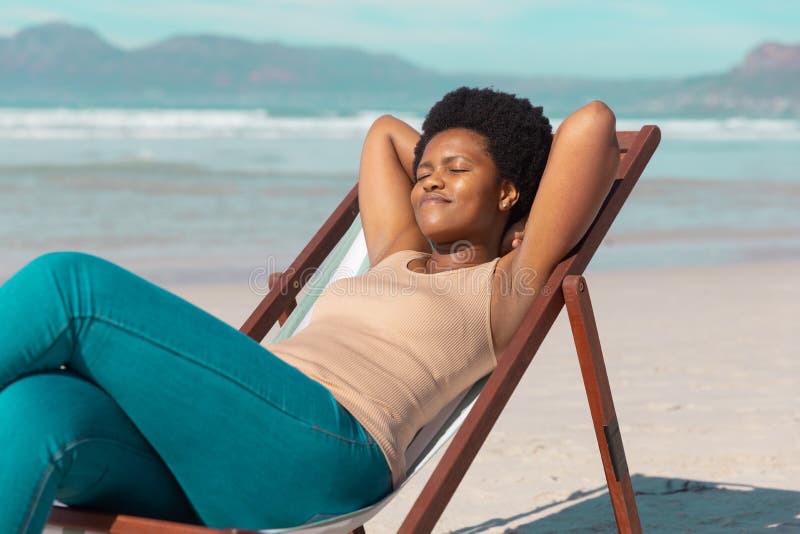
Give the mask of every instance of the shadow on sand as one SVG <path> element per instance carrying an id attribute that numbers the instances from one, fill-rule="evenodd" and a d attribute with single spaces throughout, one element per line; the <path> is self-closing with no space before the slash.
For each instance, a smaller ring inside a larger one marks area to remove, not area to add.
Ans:
<path id="1" fill-rule="evenodd" d="M 685 532 L 712 533 L 758 533 L 800 532 L 800 492 L 735 484 L 633 475 L 632 480 L 644 533 L 681 533 Z M 508 533 L 557 533 L 616 532 L 616 526 L 608 494 L 604 486 L 591 491 L 577 492 L 565 499 L 511 517 L 497 518 L 472 526 L 453 531 L 454 534 L 470 534 L 505 526 Z M 524 524 L 525 517 L 531 517 L 531 521 Z"/>

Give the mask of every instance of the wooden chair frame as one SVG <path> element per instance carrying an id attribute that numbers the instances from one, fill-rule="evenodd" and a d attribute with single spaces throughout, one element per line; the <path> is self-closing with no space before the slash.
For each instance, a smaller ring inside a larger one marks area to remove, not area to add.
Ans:
<path id="1" fill-rule="evenodd" d="M 621 159 L 617 177 L 595 220 L 582 240 L 554 270 L 485 385 L 478 398 L 398 530 L 402 534 L 418 534 L 431 532 L 562 308 L 566 305 L 617 525 L 620 533 L 640 533 L 641 527 L 587 285 L 582 274 L 660 142 L 660 130 L 655 126 L 645 126 L 639 131 L 617 132 Z M 286 271 L 273 276 L 271 288 L 240 329 L 259 343 L 276 322 L 282 323 L 295 304 L 295 297 L 350 226 L 358 213 L 357 184 L 351 190 Z M 233 528 L 218 529 L 122 515 L 102 514 L 76 508 L 54 507 L 48 523 L 70 529 L 126 534 L 254 534 L 258 532 Z M 363 526 L 351 532 L 364 534 Z"/>

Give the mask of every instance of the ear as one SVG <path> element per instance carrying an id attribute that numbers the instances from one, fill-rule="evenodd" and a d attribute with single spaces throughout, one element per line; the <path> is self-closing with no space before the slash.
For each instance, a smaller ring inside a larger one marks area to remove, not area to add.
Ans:
<path id="1" fill-rule="evenodd" d="M 511 181 L 507 179 L 502 179 L 500 186 L 500 195 L 498 201 L 498 207 L 500 211 L 508 212 L 519 199 L 519 192 L 515 184 Z"/>

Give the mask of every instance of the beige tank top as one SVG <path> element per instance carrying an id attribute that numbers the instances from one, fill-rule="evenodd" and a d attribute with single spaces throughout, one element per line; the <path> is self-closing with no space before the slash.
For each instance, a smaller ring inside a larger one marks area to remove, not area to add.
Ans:
<path id="1" fill-rule="evenodd" d="M 406 478 L 405 451 L 417 432 L 437 415 L 451 400 L 494 369 L 496 362 L 491 335 L 490 312 L 494 272 L 499 258 L 480 265 L 432 274 L 417 273 L 408 268 L 409 261 L 430 255 L 419 251 L 401 251 L 387 257 L 362 275 L 337 280 L 327 287 L 316 302 L 310 322 L 304 330 L 282 341 L 264 346 L 274 354 L 329 389 L 336 400 L 355 417 L 376 440 L 386 458 L 395 488 Z"/>

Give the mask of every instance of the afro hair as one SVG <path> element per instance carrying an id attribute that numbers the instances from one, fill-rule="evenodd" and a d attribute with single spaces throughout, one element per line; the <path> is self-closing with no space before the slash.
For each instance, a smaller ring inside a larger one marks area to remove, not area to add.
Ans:
<path id="1" fill-rule="evenodd" d="M 529 212 L 546 164 L 552 142 L 552 128 L 548 118 L 542 114 L 543 107 L 534 107 L 528 99 L 486 88 L 482 89 L 462 87 L 448 93 L 430 109 L 422 125 L 422 135 L 415 147 L 413 168 L 415 173 L 427 144 L 440 132 L 454 128 L 464 128 L 477 132 L 487 139 L 489 153 L 495 162 L 500 178 L 508 179 L 515 184 L 519 192 L 519 198 L 510 212 L 506 228 L 526 216 Z"/>

